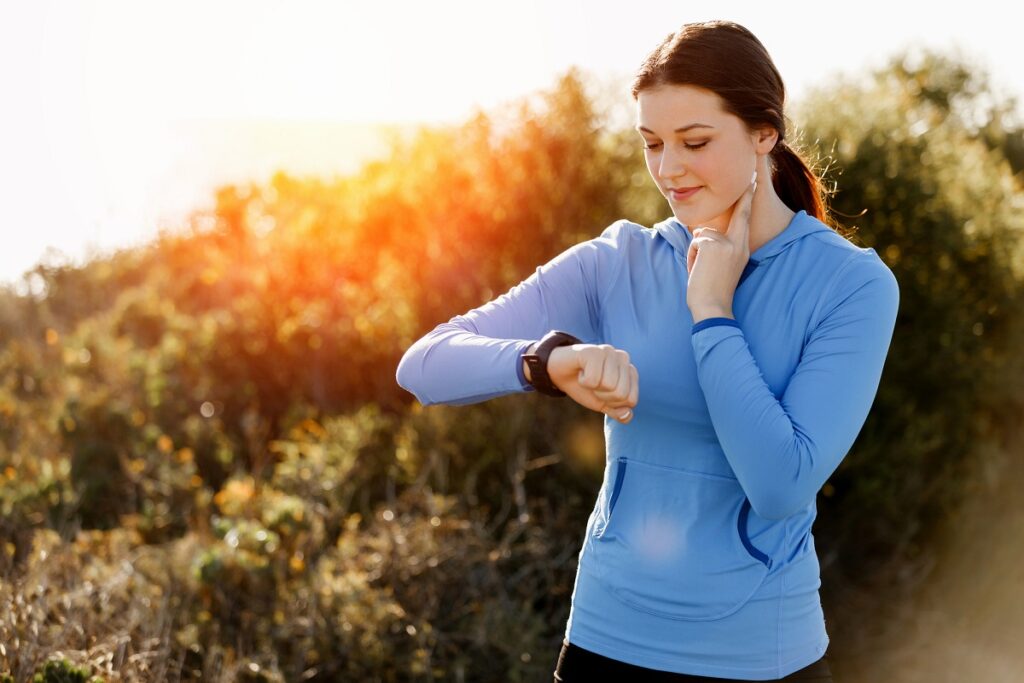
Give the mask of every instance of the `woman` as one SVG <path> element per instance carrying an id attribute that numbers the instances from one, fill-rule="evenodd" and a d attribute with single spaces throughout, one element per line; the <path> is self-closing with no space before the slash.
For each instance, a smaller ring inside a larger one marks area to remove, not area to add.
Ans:
<path id="1" fill-rule="evenodd" d="M 730 21 L 687 24 L 664 40 L 643 63 L 632 86 L 649 171 L 674 213 L 651 229 L 620 219 L 594 238 L 567 249 L 505 294 L 436 328 L 409 348 L 398 367 L 397 380 L 424 404 L 470 404 L 517 391 L 563 396 L 604 414 L 607 457 L 604 479 L 585 533 L 555 681 L 832 680 L 825 654 L 829 641 L 819 599 L 820 573 L 812 532 L 817 492 L 852 446 L 876 394 L 897 315 L 899 292 L 895 277 L 872 248 L 858 248 L 828 225 L 820 180 L 785 143 L 784 85 L 764 47 L 748 30 Z"/>

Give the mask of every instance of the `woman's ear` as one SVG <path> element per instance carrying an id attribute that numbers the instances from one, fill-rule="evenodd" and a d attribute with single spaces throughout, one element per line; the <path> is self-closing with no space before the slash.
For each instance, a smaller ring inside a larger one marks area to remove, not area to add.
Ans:
<path id="1" fill-rule="evenodd" d="M 756 152 L 761 155 L 768 155 L 774 148 L 779 136 L 778 132 L 773 126 L 763 126 L 754 133 L 752 137 Z"/>

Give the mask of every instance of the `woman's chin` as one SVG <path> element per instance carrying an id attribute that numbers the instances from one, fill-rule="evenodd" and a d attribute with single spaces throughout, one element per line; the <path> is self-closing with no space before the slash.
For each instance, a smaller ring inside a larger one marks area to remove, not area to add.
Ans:
<path id="1" fill-rule="evenodd" d="M 701 206 L 689 205 L 679 202 L 671 202 L 670 205 L 676 218 L 682 223 L 686 225 L 709 225 L 722 215 L 722 211 L 709 211 L 706 206 Z"/>
<path id="2" fill-rule="evenodd" d="M 673 211 L 676 218 L 682 223 L 686 225 L 696 225 L 709 223 L 714 216 L 704 211 L 700 211 L 690 207 L 673 206 Z"/>

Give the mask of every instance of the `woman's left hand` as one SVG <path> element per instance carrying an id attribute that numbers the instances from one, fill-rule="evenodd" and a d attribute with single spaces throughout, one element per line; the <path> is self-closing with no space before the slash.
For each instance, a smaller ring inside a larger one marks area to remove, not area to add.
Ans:
<path id="1" fill-rule="evenodd" d="M 693 232 L 694 238 L 691 243 L 687 255 L 688 284 L 686 302 L 691 311 L 694 322 L 710 317 L 732 317 L 732 300 L 740 277 L 749 260 L 749 225 L 752 201 L 757 185 L 755 173 L 751 184 L 735 204 L 726 234 L 708 227 L 696 228 Z"/>

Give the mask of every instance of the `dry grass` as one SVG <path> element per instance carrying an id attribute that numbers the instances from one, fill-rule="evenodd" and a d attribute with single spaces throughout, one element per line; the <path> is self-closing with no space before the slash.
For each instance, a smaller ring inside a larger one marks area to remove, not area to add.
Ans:
<path id="1" fill-rule="evenodd" d="M 1024 509 L 1024 432 L 1021 426 L 1002 449 L 995 449 L 980 461 L 967 485 L 970 494 L 964 504 L 941 521 L 933 535 L 934 543 L 917 563 L 896 562 L 874 582 L 877 591 L 841 589 L 835 595 L 843 613 L 858 619 L 857 634 L 844 643 L 836 678 L 843 683 L 886 681 L 893 683 L 962 683 L 969 680 L 990 683 L 1017 683 L 1024 679 L 1024 650 L 1019 646 L 1024 630 Z"/>

